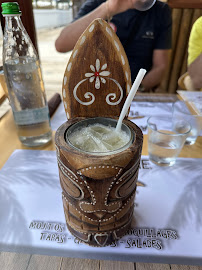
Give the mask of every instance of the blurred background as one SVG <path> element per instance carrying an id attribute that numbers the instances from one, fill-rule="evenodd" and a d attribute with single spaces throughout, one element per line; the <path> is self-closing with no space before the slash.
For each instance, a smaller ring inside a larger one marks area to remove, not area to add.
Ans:
<path id="1" fill-rule="evenodd" d="M 17 0 L 20 6 L 22 13 L 22 21 L 36 48 L 39 54 L 47 96 L 48 100 L 55 92 L 61 93 L 61 89 L 64 71 L 71 53 L 72 52 L 63 54 L 56 52 L 54 44 L 57 37 L 65 25 L 69 24 L 77 13 L 84 0 Z M 187 46 L 191 28 L 196 19 L 202 15 L 202 0 L 161 0 L 168 3 L 172 10 L 173 27 L 172 38 L 172 50 L 169 56 L 169 64 L 165 76 L 159 89 L 159 92 L 175 93 L 178 88 L 178 78 L 187 71 Z M 1 15 L 0 46 L 0 66 L 2 66 L 2 52 L 3 36 L 4 22 Z M 0 3 L 5 2 L 13 2 L 9 0 L 0 0 Z"/>

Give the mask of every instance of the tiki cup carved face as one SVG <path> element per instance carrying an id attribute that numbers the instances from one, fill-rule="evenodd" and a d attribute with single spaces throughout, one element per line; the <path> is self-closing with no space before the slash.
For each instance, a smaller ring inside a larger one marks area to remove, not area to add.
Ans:
<path id="1" fill-rule="evenodd" d="M 71 56 L 65 72 L 62 89 L 64 106 L 68 121 L 61 126 L 57 131 L 55 140 L 57 152 L 60 180 L 63 193 L 63 202 L 65 215 L 68 227 L 71 233 L 84 242 L 90 245 L 97 246 L 103 246 L 108 245 L 125 234 L 130 225 L 133 213 L 135 192 L 142 146 L 143 138 L 141 130 L 134 124 L 128 120 L 124 120 L 125 125 L 129 128 L 133 136 L 131 144 L 120 152 L 111 153 L 107 155 L 96 155 L 82 152 L 68 144 L 65 138 L 69 128 L 74 124 L 79 122 L 84 119 L 99 117 L 117 119 L 119 116 L 127 95 L 131 87 L 131 81 L 130 70 L 126 54 L 117 36 L 105 21 L 99 19 L 94 21 L 84 32 L 76 44 Z"/>
<path id="2" fill-rule="evenodd" d="M 57 131 L 56 136 L 56 142 L 59 171 L 61 185 L 63 192 L 63 201 L 65 216 L 69 230 L 78 238 L 91 245 L 98 246 L 108 245 L 123 236 L 130 226 L 134 205 L 134 199 L 140 159 L 143 139 L 141 130 L 135 125 L 129 121 L 125 121 L 135 135 L 134 140 L 130 147 L 119 153 L 113 155 L 99 156 L 86 154 L 75 149 L 66 143 L 65 139 L 65 134 L 68 129 L 75 121 L 80 121 L 77 119 L 69 121 L 61 126 Z"/>

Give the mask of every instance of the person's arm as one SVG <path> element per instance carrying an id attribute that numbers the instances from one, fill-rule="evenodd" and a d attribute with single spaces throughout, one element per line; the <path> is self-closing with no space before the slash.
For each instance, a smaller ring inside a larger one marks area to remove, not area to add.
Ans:
<path id="1" fill-rule="evenodd" d="M 81 18 L 75 21 L 69 25 L 64 28 L 57 39 L 55 43 L 56 50 L 59 52 L 67 52 L 73 49 L 78 39 L 83 32 L 94 19 L 99 18 L 106 19 L 109 17 L 114 16 L 114 15 L 125 11 L 130 8 L 132 8 L 134 4 L 137 0 L 110 0 L 109 3 L 105 2 L 100 5 L 95 9 Z"/>
<path id="2" fill-rule="evenodd" d="M 188 67 L 188 72 L 191 78 L 194 88 L 194 89 L 199 90 L 202 88 L 202 52 L 196 59 L 196 60 L 191 63 Z"/>
<path id="3" fill-rule="evenodd" d="M 153 53 L 153 65 L 151 70 L 147 73 L 142 82 L 142 84 L 145 89 L 146 90 L 150 89 L 160 84 L 161 81 L 167 66 L 169 50 L 154 50 Z"/>
<path id="4" fill-rule="evenodd" d="M 106 19 L 108 15 L 107 14 L 107 8 L 105 3 L 103 3 L 97 8 L 93 11 L 81 18 L 68 25 L 68 26 L 64 28 L 57 39 L 55 43 L 56 50 L 59 52 L 66 52 L 71 51 L 74 47 L 78 39 L 83 32 L 93 20 L 97 18 L 101 18 Z"/>

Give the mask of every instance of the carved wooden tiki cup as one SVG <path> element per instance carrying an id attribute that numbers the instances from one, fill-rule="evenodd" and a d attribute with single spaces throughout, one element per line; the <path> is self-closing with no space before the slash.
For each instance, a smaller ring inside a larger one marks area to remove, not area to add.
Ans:
<path id="1" fill-rule="evenodd" d="M 117 36 L 106 22 L 98 18 L 87 28 L 78 41 L 73 51 L 65 72 L 63 83 L 63 101 L 68 121 L 57 130 L 55 139 L 59 170 L 60 181 L 63 192 L 63 199 L 64 211 L 68 228 L 72 234 L 87 244 L 95 246 L 104 246 L 110 244 L 124 235 L 130 226 L 133 214 L 134 200 L 143 140 L 141 129 L 125 118 L 124 123 L 131 131 L 133 138 L 130 146 L 121 152 L 110 152 L 106 155 L 97 155 L 81 151 L 72 147 L 66 141 L 66 134 L 69 127 L 78 122 L 86 119 L 100 117 L 112 119 L 117 119 L 119 116 L 128 92 L 131 87 L 130 70 L 127 58 L 123 48 Z"/>

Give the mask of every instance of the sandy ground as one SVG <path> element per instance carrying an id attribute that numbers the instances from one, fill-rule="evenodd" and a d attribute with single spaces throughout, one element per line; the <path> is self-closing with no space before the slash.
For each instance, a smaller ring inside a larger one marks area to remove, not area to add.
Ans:
<path id="1" fill-rule="evenodd" d="M 61 93 L 62 84 L 64 73 L 65 70 L 71 53 L 58 53 L 55 48 L 55 41 L 62 29 L 63 28 L 57 28 L 55 29 L 41 30 L 37 32 L 38 42 L 39 52 L 41 63 L 43 76 L 47 95 L 48 98 L 55 92 Z"/>

